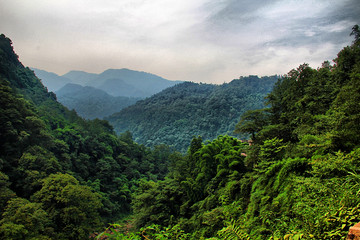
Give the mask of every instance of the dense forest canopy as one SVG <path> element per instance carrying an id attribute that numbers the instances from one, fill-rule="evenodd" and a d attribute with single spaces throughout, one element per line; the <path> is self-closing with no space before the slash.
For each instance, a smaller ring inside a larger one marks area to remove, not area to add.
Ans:
<path id="1" fill-rule="evenodd" d="M 355 26 L 352 33 L 355 37 L 353 44 L 340 51 L 333 65 L 326 60 L 319 69 L 313 69 L 306 64 L 301 65 L 278 80 L 270 94 L 266 98 L 267 108 L 248 111 L 241 118 L 235 129 L 239 133 L 249 133 L 252 139 L 251 144 L 242 142 L 231 136 L 221 136 L 211 141 L 204 142 L 201 137 L 194 137 L 186 155 L 170 165 L 170 172 L 164 180 L 142 184 L 133 204 L 135 217 L 134 224 L 142 231 L 130 234 L 119 233 L 108 236 L 119 236 L 123 239 L 141 239 L 145 237 L 149 239 L 344 239 L 350 227 L 360 221 L 360 200 L 359 196 L 360 174 L 359 110 L 360 106 L 360 59 L 359 28 Z M 112 227 L 120 229 L 117 224 Z"/>
<path id="2" fill-rule="evenodd" d="M 204 140 L 211 140 L 220 135 L 233 135 L 234 128 L 242 114 L 248 110 L 258 109 L 264 107 L 264 98 L 271 90 L 279 76 L 273 76 L 269 77 L 247 76 L 221 85 L 203 84 L 189 82 L 185 82 L 166 89 L 159 93 L 151 97 L 141 101 L 114 114 L 106 119 L 113 125 L 116 132 L 120 133 L 125 131 L 129 131 L 133 134 L 135 141 L 150 146 L 161 144 L 173 145 L 179 151 L 185 152 L 193 136 L 202 136 Z M 242 138 L 247 138 L 247 134 L 242 134 Z"/>
<path id="3" fill-rule="evenodd" d="M 351 34 L 355 37 L 353 44 L 341 50 L 332 64 L 326 61 L 316 70 L 304 63 L 278 80 L 273 89 L 266 97 L 267 107 L 246 112 L 235 127 L 236 132 L 250 135 L 252 141 L 244 142 L 232 136 L 222 135 L 206 142 L 201 136 L 192 137 L 185 154 L 175 152 L 165 145 L 148 148 L 133 141 L 130 131 L 115 136 L 113 127 L 105 120 L 84 120 L 58 103 L 55 95 L 47 91 L 31 70 L 22 65 L 13 51 L 10 39 L 0 35 L 0 89 L 1 93 L 0 144 L 0 237 L 4 239 L 86 239 L 94 237 L 98 239 L 298 239 L 344 239 L 350 227 L 360 221 L 360 129 L 360 56 L 359 27 L 355 25 Z M 185 83 L 192 87 L 198 88 L 196 84 Z M 105 227 L 109 221 L 115 223 Z"/>
<path id="4" fill-rule="evenodd" d="M 156 146 L 152 150 L 134 142 L 129 131 L 117 136 L 108 122 L 98 119 L 87 121 L 79 117 L 74 111 L 70 111 L 56 101 L 56 95 L 49 93 L 32 71 L 21 64 L 13 50 L 10 39 L 1 34 L 0 41 L 0 81 L 1 85 L 0 124 L 0 156 L 1 186 L 0 210 L 2 214 L 0 222 L 0 238 L 5 239 L 87 239 L 90 233 L 96 231 L 107 222 L 117 220 L 131 212 L 131 194 L 143 180 L 155 180 L 164 179 L 171 155 L 175 154 L 168 146 Z"/>

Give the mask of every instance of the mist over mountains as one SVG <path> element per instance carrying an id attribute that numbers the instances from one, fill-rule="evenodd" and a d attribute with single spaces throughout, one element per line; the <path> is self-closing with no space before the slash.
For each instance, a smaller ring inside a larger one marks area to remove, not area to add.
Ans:
<path id="1" fill-rule="evenodd" d="M 263 99 L 271 90 L 278 76 L 264 77 L 252 76 L 244 77 L 222 85 L 206 84 L 199 84 L 191 82 L 170 81 L 153 74 L 125 69 L 109 69 L 100 74 L 96 74 L 79 71 L 71 71 L 61 76 L 41 70 L 34 69 L 35 73 L 41 78 L 45 86 L 55 91 L 58 101 L 70 109 L 74 109 L 78 114 L 86 119 L 107 119 L 113 125 L 116 132 L 120 133 L 130 131 L 137 142 L 150 146 L 162 144 L 173 145 L 177 150 L 185 151 L 189 142 L 194 135 L 199 135 L 210 140 L 219 135 L 225 134 L 232 135 L 236 124 L 245 111 L 264 107 Z M 59 89 L 60 83 L 66 84 Z"/>
<path id="2" fill-rule="evenodd" d="M 135 71 L 127 69 L 109 69 L 100 74 L 89 73 L 82 71 L 71 71 L 61 76 L 54 73 L 34 68 L 33 70 L 48 90 L 56 93 L 58 101 L 70 109 L 74 109 L 79 115 L 86 119 L 103 118 L 119 111 L 125 107 L 133 104 L 137 101 L 153 95 L 169 87 L 173 86 L 182 81 L 171 81 L 150 73 Z"/>
<path id="3" fill-rule="evenodd" d="M 45 87 L 47 87 L 48 91 L 50 92 L 50 91 L 54 92 L 58 90 L 67 84 L 72 82 L 73 81 L 68 78 L 64 76 L 66 75 L 60 76 L 54 73 L 43 70 L 32 68 L 32 69 L 37 77 L 39 78 Z"/>
<path id="4" fill-rule="evenodd" d="M 69 83 L 60 89 L 61 90 L 56 91 L 57 100 L 70 109 L 75 109 L 78 114 L 83 117 L 87 119 L 93 119 L 97 118 L 101 119 L 114 113 L 118 112 L 124 108 L 133 104 L 137 102 L 140 98 L 129 97 L 119 96 L 115 97 L 102 90 L 93 87 L 87 86 L 82 86 L 78 84 Z"/>
<path id="5" fill-rule="evenodd" d="M 83 86 L 89 86 L 100 89 L 115 97 L 119 96 L 143 98 L 149 97 L 154 94 L 159 92 L 164 89 L 172 86 L 183 81 L 174 81 L 168 80 L 154 74 L 126 69 L 109 69 L 99 74 L 89 73 L 81 71 L 71 71 L 61 76 L 57 75 L 57 74 L 34 68 L 33 70 L 37 76 L 41 79 L 43 83 L 48 89 L 50 91 L 56 92 L 69 83 L 77 84 Z"/>

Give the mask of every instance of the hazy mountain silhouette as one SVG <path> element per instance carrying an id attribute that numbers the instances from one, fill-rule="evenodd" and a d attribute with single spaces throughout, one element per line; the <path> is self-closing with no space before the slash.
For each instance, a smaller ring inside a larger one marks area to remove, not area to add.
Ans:
<path id="1" fill-rule="evenodd" d="M 45 86 L 51 91 L 57 91 L 62 87 L 69 83 L 78 84 L 84 86 L 91 86 L 105 91 L 109 94 L 115 96 L 121 96 L 145 98 L 157 93 L 182 81 L 171 81 L 150 73 L 125 69 L 109 69 L 99 74 L 89 73 L 82 71 L 71 71 L 61 76 L 57 75 L 57 74 L 33 68 L 35 73 L 42 81 Z"/>
<path id="2" fill-rule="evenodd" d="M 32 68 L 32 69 L 37 77 L 39 78 L 45 87 L 47 87 L 48 91 L 50 91 L 54 92 L 58 90 L 68 83 L 74 82 L 72 80 L 63 76 L 60 76 L 56 74 L 51 72 L 47 72 L 47 71 L 34 68 Z"/>
<path id="3" fill-rule="evenodd" d="M 58 91 L 56 91 L 57 98 L 59 102 L 70 109 L 74 109 L 79 115 L 87 119 L 103 118 L 121 110 L 126 107 L 135 103 L 139 100 L 139 98 L 125 97 L 120 96 L 116 97 L 110 95 L 104 91 L 93 87 L 87 86 L 84 87 L 80 85 L 76 84 L 69 83 Z"/>

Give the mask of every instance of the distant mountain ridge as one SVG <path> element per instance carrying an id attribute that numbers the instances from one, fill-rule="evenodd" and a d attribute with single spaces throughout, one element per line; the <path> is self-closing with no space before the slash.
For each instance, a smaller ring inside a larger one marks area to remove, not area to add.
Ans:
<path id="1" fill-rule="evenodd" d="M 163 78 L 154 74 L 144 72 L 140 71 L 135 71 L 128 69 L 124 68 L 122 69 L 109 69 L 100 74 L 98 78 L 94 80 L 98 83 L 103 79 L 109 80 L 110 79 L 114 80 L 115 79 L 121 79 L 126 83 L 133 86 L 137 89 L 145 93 L 150 96 L 163 90 L 164 89 L 175 85 L 184 81 L 171 81 Z M 93 86 L 97 87 L 95 84 Z M 102 82 L 105 83 L 105 81 Z"/>
<path id="2" fill-rule="evenodd" d="M 82 71 L 71 71 L 61 76 L 57 75 L 57 74 L 34 68 L 32 69 L 38 77 L 42 80 L 43 84 L 47 87 L 49 91 L 57 91 L 68 83 L 78 84 L 84 86 L 89 86 L 101 89 L 102 90 L 113 96 L 137 97 L 141 98 L 145 98 L 157 93 L 182 81 L 174 81 L 168 80 L 154 74 L 138 71 L 122 68 L 124 69 L 109 69 L 99 74 L 89 73 Z"/>
<path id="3" fill-rule="evenodd" d="M 146 93 L 131 85 L 122 80 L 122 79 L 121 79 L 112 78 L 108 79 L 100 85 L 99 84 L 98 89 L 100 89 L 108 93 L 113 96 L 127 96 L 138 97 L 142 97 L 147 95 Z"/>
<path id="4" fill-rule="evenodd" d="M 95 79 L 98 75 L 98 74 L 83 72 L 85 71 L 79 71 L 73 70 L 61 76 L 70 79 L 73 83 L 77 83 L 77 84 L 85 86 L 89 84 L 87 83 L 90 82 Z"/>
<path id="5" fill-rule="evenodd" d="M 193 136 L 201 136 L 206 140 L 211 140 L 215 138 L 219 135 L 227 134 L 232 135 L 236 125 L 239 121 L 241 115 L 248 110 L 260 109 L 264 107 L 264 97 L 271 91 L 274 84 L 277 80 L 278 76 L 263 77 L 253 76 L 243 77 L 221 85 L 205 84 L 201 84 L 190 82 L 186 82 L 178 84 L 148 98 L 126 108 L 114 114 L 106 119 L 113 125 L 116 132 L 119 133 L 127 131 L 131 132 L 137 142 L 150 146 L 161 144 L 173 145 L 178 150 L 185 151 Z"/>
<path id="6" fill-rule="evenodd" d="M 32 69 L 37 77 L 39 78 L 44 86 L 47 87 L 48 91 L 50 92 L 50 91 L 54 92 L 58 90 L 67 84 L 72 82 L 72 80 L 64 76 L 60 76 L 54 73 L 43 70 L 32 68 Z"/>
<path id="7" fill-rule="evenodd" d="M 86 119 L 93 119 L 97 118 L 101 119 L 114 113 L 119 111 L 125 107 L 129 106 L 137 102 L 140 98 L 125 97 L 121 96 L 115 97 L 110 95 L 104 91 L 93 87 L 87 86 L 84 87 L 78 84 L 69 83 L 63 87 L 59 90 L 55 92 L 57 96 L 58 101 L 71 110 L 73 109 L 81 116 Z"/>

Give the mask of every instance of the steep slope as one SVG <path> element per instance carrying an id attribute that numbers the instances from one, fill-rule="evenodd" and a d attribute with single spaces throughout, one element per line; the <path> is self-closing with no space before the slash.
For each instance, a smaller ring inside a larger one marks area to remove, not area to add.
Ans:
<path id="1" fill-rule="evenodd" d="M 57 98 L 59 102 L 70 109 L 74 109 L 78 114 L 86 119 L 93 119 L 97 118 L 101 119 L 114 113 L 118 112 L 124 108 L 133 104 L 140 99 L 135 98 L 125 97 L 114 97 L 102 90 L 87 86 L 85 87 L 77 84 L 73 84 L 69 83 L 56 92 Z"/>
<path id="2" fill-rule="evenodd" d="M 10 39 L 1 33 L 0 38 L 0 210 L 0 239 L 88 239 L 91 233 L 99 230 L 104 224 L 130 213 L 131 191 L 135 191 L 141 179 L 155 180 L 164 178 L 167 170 L 167 164 L 171 150 L 163 146 L 153 150 L 135 144 L 129 132 L 117 137 L 107 121 L 97 119 L 86 121 L 56 101 L 56 95 L 48 91 L 30 69 L 23 66 L 14 52 Z"/>
<path id="3" fill-rule="evenodd" d="M 118 133 L 126 131 L 131 131 L 138 142 L 151 146 L 164 143 L 175 146 L 179 150 L 185 151 L 188 144 L 194 135 L 200 135 L 205 139 L 213 139 L 222 134 L 233 134 L 233 131 L 242 113 L 248 110 L 262 108 L 263 106 L 263 99 L 271 90 L 273 85 L 278 77 L 276 76 L 260 78 L 256 76 L 250 76 L 238 79 L 226 84 L 220 85 L 200 84 L 188 82 L 182 83 L 167 89 L 147 99 L 140 101 L 133 105 L 107 118 Z"/>
<path id="4" fill-rule="evenodd" d="M 168 236 L 177 236 L 170 239 L 250 239 L 254 240 L 275 239 L 352 239 L 349 229 L 360 222 L 360 110 L 360 26 L 354 25 L 352 34 L 356 36 L 353 44 L 341 50 L 331 65 L 327 60 L 321 67 L 314 69 L 304 63 L 278 80 L 270 94 L 266 98 L 267 108 L 250 111 L 243 115 L 236 131 L 252 133 L 254 142 L 250 145 L 230 136 L 220 136 L 211 142 L 203 143 L 201 137 L 194 137 L 186 156 L 173 164 L 169 177 L 163 181 L 143 183 L 142 191 L 138 192 L 133 202 L 136 224 L 142 230 L 137 235 L 152 239 L 168 239 Z M 118 233 L 120 239 L 135 239 L 129 234 L 125 238 Z"/>

